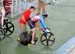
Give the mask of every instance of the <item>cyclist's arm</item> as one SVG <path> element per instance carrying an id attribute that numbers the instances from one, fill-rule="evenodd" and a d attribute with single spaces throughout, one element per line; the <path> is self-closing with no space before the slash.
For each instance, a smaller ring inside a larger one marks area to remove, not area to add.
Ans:
<path id="1" fill-rule="evenodd" d="M 42 16 L 40 20 L 40 21 L 42 28 L 43 29 L 47 32 L 50 32 L 49 29 L 48 29 L 44 19 L 43 16 Z"/>
<path id="2" fill-rule="evenodd" d="M 43 17 L 44 16 L 40 16 L 41 18 L 40 19 L 40 23 L 42 28 L 47 28 L 47 26 Z"/>

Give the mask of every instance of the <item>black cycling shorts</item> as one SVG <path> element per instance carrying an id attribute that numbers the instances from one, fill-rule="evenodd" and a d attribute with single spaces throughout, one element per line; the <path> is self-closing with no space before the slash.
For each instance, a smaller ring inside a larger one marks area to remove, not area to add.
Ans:
<path id="1" fill-rule="evenodd" d="M 30 29 L 34 29 L 35 27 L 35 23 L 37 22 L 34 22 L 30 19 L 29 18 L 28 24 L 30 28 Z"/>

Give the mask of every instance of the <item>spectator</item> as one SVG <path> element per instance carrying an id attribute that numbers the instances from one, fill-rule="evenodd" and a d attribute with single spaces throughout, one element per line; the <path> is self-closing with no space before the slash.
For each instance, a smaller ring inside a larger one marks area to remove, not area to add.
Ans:
<path id="1" fill-rule="evenodd" d="M 46 13 L 45 8 L 46 5 L 45 0 L 38 0 L 38 9 L 37 14 L 43 13 L 42 14 Z M 41 11 L 42 9 L 42 13 Z"/>

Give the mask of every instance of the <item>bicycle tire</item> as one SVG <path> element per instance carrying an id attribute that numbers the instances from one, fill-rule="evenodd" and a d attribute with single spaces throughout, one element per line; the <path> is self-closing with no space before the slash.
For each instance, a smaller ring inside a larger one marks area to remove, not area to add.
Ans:
<path id="1" fill-rule="evenodd" d="M 8 22 L 4 23 L 3 27 L 4 25 L 5 36 L 7 36 L 11 35 L 14 31 L 14 26 L 11 22 Z M 9 25 L 10 25 L 10 26 L 9 27 Z M 10 29 L 11 29 L 11 30 L 10 31 Z M 8 32 L 9 32 L 9 33 L 8 34 Z"/>
<path id="2" fill-rule="evenodd" d="M 52 32 L 48 32 L 49 36 L 46 35 L 44 32 L 40 38 L 40 41 L 42 45 L 44 45 L 44 46 L 52 46 L 54 43 L 55 42 L 55 37 L 54 37 L 54 34 Z M 51 40 L 52 37 L 54 38 Z M 43 38 L 43 37 L 45 37 Z M 44 39 L 44 38 L 46 38 Z M 44 43 L 44 42 L 46 42 Z M 48 37 L 48 38 L 47 38 Z"/>

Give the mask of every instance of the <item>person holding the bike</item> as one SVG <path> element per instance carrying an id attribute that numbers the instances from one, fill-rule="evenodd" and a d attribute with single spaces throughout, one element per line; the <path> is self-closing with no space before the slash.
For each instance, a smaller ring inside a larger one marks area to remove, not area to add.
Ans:
<path id="1" fill-rule="evenodd" d="M 19 19 L 19 23 L 21 28 L 21 32 L 25 32 L 26 30 L 26 24 L 27 24 L 31 14 L 35 9 L 34 5 L 33 7 L 32 5 L 29 9 L 25 10 Z"/>
<path id="2" fill-rule="evenodd" d="M 22 15 L 19 19 L 19 23 L 21 28 L 21 33 L 26 32 L 26 25 L 28 22 L 30 18 L 31 14 L 35 9 L 34 5 L 33 7 L 32 5 L 30 8 L 24 11 Z M 32 32 L 33 34 L 35 33 L 33 32 Z"/>
<path id="3" fill-rule="evenodd" d="M 47 26 L 44 20 L 44 18 L 45 18 L 49 15 L 45 14 L 42 14 L 44 15 L 37 15 L 29 19 L 28 23 L 30 27 L 31 28 L 33 33 L 32 34 L 32 39 L 31 43 L 34 44 L 36 43 L 34 41 L 37 28 L 40 28 L 41 25 L 41 28 L 45 30 L 46 32 L 50 32 L 47 28 Z"/>

